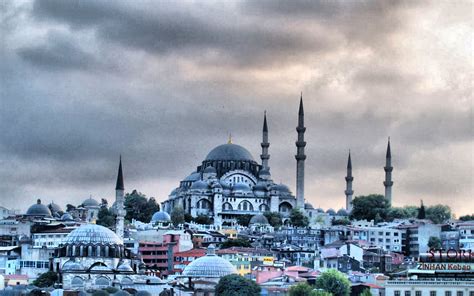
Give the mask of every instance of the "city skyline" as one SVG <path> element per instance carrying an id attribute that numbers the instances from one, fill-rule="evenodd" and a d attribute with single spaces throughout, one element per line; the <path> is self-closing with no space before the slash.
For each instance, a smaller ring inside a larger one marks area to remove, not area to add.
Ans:
<path id="1" fill-rule="evenodd" d="M 266 109 L 269 132 L 269 163 L 274 181 L 286 183 L 296 195 L 295 170 L 297 112 L 301 90 L 305 106 L 306 175 L 305 198 L 316 207 L 340 209 L 345 206 L 345 183 L 347 156 L 351 150 L 354 196 L 384 192 L 384 169 L 387 138 L 391 138 L 394 206 L 443 204 L 449 205 L 457 216 L 474 213 L 472 198 L 474 191 L 472 101 L 472 43 L 467 41 L 472 31 L 472 5 L 467 1 L 437 3 L 391 2 L 303 2 L 286 6 L 284 1 L 246 1 L 227 3 L 160 2 L 157 6 L 145 1 L 132 6 L 127 2 L 103 2 L 9 1 L 0 8 L 5 16 L 1 28 L 4 41 L 0 64 L 2 97 L 0 112 L 0 175 L 1 205 L 24 210 L 40 197 L 45 203 L 74 204 L 90 195 L 113 202 L 118 158 L 122 155 L 126 193 L 136 189 L 162 202 L 183 177 L 191 173 L 213 147 L 226 143 L 230 132 L 234 142 L 247 148 L 259 163 L 263 114 Z"/>

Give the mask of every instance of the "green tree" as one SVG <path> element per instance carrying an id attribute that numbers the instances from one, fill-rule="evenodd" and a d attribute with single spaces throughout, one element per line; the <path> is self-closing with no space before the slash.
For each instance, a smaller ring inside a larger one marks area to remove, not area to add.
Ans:
<path id="1" fill-rule="evenodd" d="M 418 212 L 417 218 L 420 219 L 425 219 L 426 217 L 425 207 L 422 200 L 421 199 L 421 204 L 419 209 Z"/>
<path id="2" fill-rule="evenodd" d="M 229 239 L 223 242 L 221 246 L 222 248 L 239 247 L 251 247 L 251 244 L 249 240 L 241 238 L 236 238 L 238 239 Z"/>
<path id="3" fill-rule="evenodd" d="M 470 221 L 474 220 L 474 214 L 470 214 L 472 215 L 466 215 L 459 217 L 459 220 L 464 221 Z"/>
<path id="4" fill-rule="evenodd" d="M 431 249 L 441 249 L 442 247 L 442 243 L 440 238 L 438 237 L 431 236 L 429 239 L 428 243 L 428 247 Z"/>
<path id="5" fill-rule="evenodd" d="M 133 189 L 132 193 L 126 193 L 125 198 L 124 206 L 127 213 L 125 219 L 129 221 L 133 219 L 144 222 L 150 222 L 151 218 L 154 213 L 160 210 L 160 208 L 156 201 L 154 197 L 147 199 L 146 195 Z"/>
<path id="6" fill-rule="evenodd" d="M 426 209 L 426 218 L 432 221 L 433 223 L 438 224 L 442 223 L 451 218 L 452 218 L 452 215 L 451 210 L 449 206 L 445 205 L 438 204 L 438 205 L 431 206 Z"/>
<path id="7" fill-rule="evenodd" d="M 313 287 L 312 287 L 308 284 L 306 282 L 302 282 L 295 285 L 291 286 L 289 290 L 289 296 L 312 296 L 313 292 Z"/>
<path id="8" fill-rule="evenodd" d="M 290 222 L 293 226 L 298 227 L 307 227 L 309 224 L 309 219 L 303 213 L 303 212 L 298 209 L 292 209 L 290 215 Z"/>
<path id="9" fill-rule="evenodd" d="M 334 217 L 331 221 L 331 224 L 334 225 L 350 225 L 351 223 L 349 219 L 345 218 L 339 219 L 334 219 Z"/>
<path id="10" fill-rule="evenodd" d="M 261 288 L 253 281 L 242 276 L 235 274 L 231 274 L 221 278 L 215 288 L 216 296 L 239 296 L 243 295 L 248 296 L 260 296 Z"/>
<path id="11" fill-rule="evenodd" d="M 344 274 L 334 269 L 329 270 L 324 272 L 317 278 L 316 283 L 316 287 L 332 294 L 335 296 L 345 296 L 349 295 L 351 286 L 350 282 Z"/>
<path id="12" fill-rule="evenodd" d="M 178 205 L 174 207 L 171 212 L 171 220 L 174 226 L 177 226 L 184 223 L 185 221 L 184 217 L 185 213 L 183 208 L 179 205 Z"/>
<path id="13" fill-rule="evenodd" d="M 110 295 L 107 291 L 103 290 L 97 290 L 93 292 L 92 295 L 93 296 L 108 296 Z"/>
<path id="14" fill-rule="evenodd" d="M 189 223 L 193 221 L 193 218 L 191 214 L 187 213 L 185 213 L 184 216 L 185 222 Z"/>
<path id="15" fill-rule="evenodd" d="M 43 288 L 44 287 L 48 287 L 53 286 L 53 285 L 58 279 L 58 274 L 52 271 L 49 271 L 41 274 L 40 274 L 36 280 L 34 280 L 33 285 Z"/>
<path id="16" fill-rule="evenodd" d="M 393 207 L 388 210 L 387 219 L 388 221 L 392 221 L 395 219 L 403 219 L 416 218 L 418 214 L 419 209 L 417 207 L 413 206 L 405 206 L 403 207 Z"/>
<path id="17" fill-rule="evenodd" d="M 99 210 L 98 214 L 98 218 L 96 222 L 99 225 L 101 225 L 105 227 L 111 227 L 115 225 L 115 221 L 116 217 L 112 212 L 112 211 L 107 208 L 106 206 L 102 206 Z"/>
<path id="18" fill-rule="evenodd" d="M 366 289 L 365 288 L 359 296 L 372 296 L 372 293 L 371 293 L 369 288 Z"/>
<path id="19" fill-rule="evenodd" d="M 388 214 L 390 207 L 390 203 L 383 195 L 373 194 L 366 196 L 361 196 L 355 197 L 352 203 L 353 207 L 350 215 L 350 219 L 361 220 L 376 220 L 376 218 L 380 220 L 387 220 Z"/>
<path id="20" fill-rule="evenodd" d="M 282 224 L 282 217 L 280 213 L 278 212 L 272 212 L 266 211 L 268 212 L 264 212 L 264 215 L 267 219 L 270 225 L 276 228 L 281 226 Z"/>
<path id="21" fill-rule="evenodd" d="M 208 225 L 213 224 L 213 223 L 210 217 L 206 215 L 201 214 L 192 220 L 195 222 L 195 223 L 204 225 Z"/>
<path id="22" fill-rule="evenodd" d="M 243 215 L 239 215 L 237 218 L 237 222 L 239 225 L 247 227 L 249 224 L 250 220 L 252 217 L 253 216 L 249 214 L 245 214 Z"/>

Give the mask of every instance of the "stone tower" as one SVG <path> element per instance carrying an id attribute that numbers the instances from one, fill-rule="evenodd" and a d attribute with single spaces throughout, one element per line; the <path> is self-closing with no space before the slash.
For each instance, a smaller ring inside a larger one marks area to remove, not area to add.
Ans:
<path id="1" fill-rule="evenodd" d="M 349 150 L 349 153 L 347 165 L 347 174 L 345 178 L 346 182 L 346 188 L 345 192 L 346 198 L 346 209 L 349 213 L 352 209 L 352 201 L 354 190 L 353 192 L 352 185 L 353 178 L 352 174 L 352 170 L 351 155 Z"/>
<path id="2" fill-rule="evenodd" d="M 391 205 L 392 202 L 392 187 L 393 183 L 392 178 L 392 174 L 393 168 L 391 164 L 391 152 L 390 143 L 390 139 L 389 137 L 388 142 L 386 154 L 386 164 L 384 168 L 385 174 L 385 181 L 383 182 L 385 189 L 385 196 L 389 201 Z"/>
<path id="3" fill-rule="evenodd" d="M 297 162 L 296 181 L 296 206 L 301 209 L 304 210 L 305 201 L 304 196 L 304 164 L 306 157 L 304 151 L 306 144 L 304 140 L 304 134 L 306 129 L 304 125 L 304 111 L 303 107 L 302 94 L 301 94 L 299 107 L 298 118 L 298 125 L 296 129 L 298 134 L 298 138 L 296 142 L 297 152 L 295 156 Z"/>
<path id="4" fill-rule="evenodd" d="M 126 215 L 126 212 L 124 206 L 124 185 L 122 169 L 121 155 L 120 157 L 119 166 L 116 185 L 116 203 L 115 201 L 116 209 L 116 215 L 117 213 L 116 222 L 116 233 L 119 237 L 123 239 L 124 237 L 124 219 Z"/>
<path id="5" fill-rule="evenodd" d="M 268 140 L 268 128 L 266 116 L 266 112 L 265 110 L 264 117 L 263 127 L 262 140 L 261 146 L 262 148 L 262 153 L 260 157 L 261 157 L 262 163 L 262 169 L 270 170 L 269 169 L 268 163 L 270 156 L 268 153 L 268 151 L 270 144 Z"/>

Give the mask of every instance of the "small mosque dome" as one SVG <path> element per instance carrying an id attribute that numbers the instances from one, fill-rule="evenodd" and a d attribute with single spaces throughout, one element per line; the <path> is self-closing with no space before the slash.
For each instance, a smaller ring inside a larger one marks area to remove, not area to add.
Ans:
<path id="1" fill-rule="evenodd" d="M 37 199 L 37 203 L 29 207 L 26 213 L 26 215 L 35 216 L 39 216 L 52 217 L 52 214 L 49 208 L 45 205 L 41 203 L 41 199 Z"/>
<path id="2" fill-rule="evenodd" d="M 91 197 L 83 201 L 82 205 L 87 208 L 90 207 L 97 207 L 99 206 L 99 202 L 94 199 Z"/>
<path id="3" fill-rule="evenodd" d="M 250 219 L 249 224 L 250 225 L 260 224 L 261 225 L 268 225 L 269 223 L 267 218 L 262 214 L 258 214 L 256 215 L 255 215 Z"/>
<path id="4" fill-rule="evenodd" d="M 216 169 L 212 166 L 209 166 L 205 168 L 203 172 L 203 173 L 208 174 L 215 174 L 217 173 Z"/>
<path id="5" fill-rule="evenodd" d="M 197 180 L 199 181 L 196 181 L 192 184 L 191 189 L 201 190 L 205 190 L 209 188 L 209 186 L 207 182 L 201 180 Z"/>
<path id="6" fill-rule="evenodd" d="M 171 220 L 171 218 L 169 214 L 165 212 L 161 211 L 159 211 L 154 213 L 151 219 L 151 222 L 170 222 Z"/>
<path id="7" fill-rule="evenodd" d="M 305 209 L 310 209 L 311 210 L 315 208 L 309 203 L 305 203 Z"/>
<path id="8" fill-rule="evenodd" d="M 142 290 L 138 291 L 135 295 L 136 296 L 151 296 L 153 295 L 149 292 L 144 290 Z"/>
<path id="9" fill-rule="evenodd" d="M 201 175 L 197 172 L 195 171 L 193 172 L 184 179 L 183 181 L 190 182 L 196 181 L 200 179 Z"/>
<path id="10" fill-rule="evenodd" d="M 254 191 L 267 191 L 267 186 L 266 184 L 262 182 L 258 182 L 253 188 Z"/>
<path id="11" fill-rule="evenodd" d="M 337 213 L 338 216 L 348 216 L 348 212 L 344 209 L 342 208 L 338 210 Z"/>
<path id="12" fill-rule="evenodd" d="M 229 143 L 227 144 L 219 145 L 209 152 L 205 160 L 211 160 L 232 161 L 254 161 L 254 160 L 250 152 L 245 148 L 239 145 Z"/>
<path id="13" fill-rule="evenodd" d="M 336 215 L 336 213 L 334 209 L 331 208 L 327 210 L 326 213 L 332 216 Z"/>
<path id="14" fill-rule="evenodd" d="M 53 202 L 51 202 L 48 206 L 48 207 L 51 211 L 53 213 L 63 212 L 63 211 L 59 205 Z"/>
<path id="15" fill-rule="evenodd" d="M 235 191 L 244 191 L 246 192 L 251 191 L 250 186 L 246 183 L 237 183 L 233 185 L 232 190 Z"/>
<path id="16" fill-rule="evenodd" d="M 61 216 L 60 220 L 65 221 L 73 221 L 74 219 L 70 213 L 65 213 Z"/>
<path id="17" fill-rule="evenodd" d="M 289 188 L 285 185 L 280 183 L 281 184 L 276 184 L 272 186 L 272 189 L 277 191 L 282 192 L 288 193 L 290 192 Z"/>
<path id="18" fill-rule="evenodd" d="M 63 243 L 66 245 L 81 245 L 90 244 L 95 245 L 99 244 L 106 245 L 123 245 L 123 241 L 111 230 L 103 226 L 95 224 L 84 224 L 67 235 Z"/>
<path id="19" fill-rule="evenodd" d="M 130 266 L 128 262 L 124 262 L 118 266 L 117 269 L 118 271 L 127 272 L 133 272 L 133 270 L 131 266 Z"/>
<path id="20" fill-rule="evenodd" d="M 208 251 L 206 255 L 195 260 L 185 267 L 182 274 L 186 277 L 201 278 L 220 278 L 227 275 L 232 274 L 237 274 L 237 270 L 235 268 L 230 262 L 225 259 L 220 257 L 215 254 L 215 248 L 212 244 L 208 246 Z"/>
<path id="21" fill-rule="evenodd" d="M 316 212 L 317 211 L 319 213 L 325 213 L 325 211 L 321 208 L 317 208 Z"/>

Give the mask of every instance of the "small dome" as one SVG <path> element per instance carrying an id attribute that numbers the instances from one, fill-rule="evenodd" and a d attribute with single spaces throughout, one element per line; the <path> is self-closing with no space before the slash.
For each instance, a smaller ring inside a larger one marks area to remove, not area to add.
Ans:
<path id="1" fill-rule="evenodd" d="M 348 216 L 348 212 L 344 209 L 342 208 L 337 211 L 337 215 L 342 216 Z"/>
<path id="2" fill-rule="evenodd" d="M 66 213 L 62 215 L 60 219 L 60 220 L 65 221 L 73 221 L 74 219 L 70 213 Z"/>
<path id="3" fill-rule="evenodd" d="M 230 185 L 225 182 L 226 181 L 221 181 L 220 184 L 221 184 L 223 189 L 230 189 Z"/>
<path id="4" fill-rule="evenodd" d="M 105 227 L 95 224 L 84 224 L 67 235 L 64 241 L 65 246 L 68 244 L 73 245 L 90 244 L 97 245 L 95 244 L 116 245 L 122 245 L 123 241 L 111 230 Z"/>
<path id="5" fill-rule="evenodd" d="M 78 262 L 73 261 L 75 260 L 70 260 L 63 264 L 62 269 L 64 271 L 73 271 L 84 270 L 84 267 Z"/>
<path id="6" fill-rule="evenodd" d="M 217 173 L 216 169 L 212 166 L 209 166 L 205 168 L 203 172 L 204 173 L 208 174 L 213 173 L 213 174 Z"/>
<path id="7" fill-rule="evenodd" d="M 314 209 L 314 207 L 309 203 L 305 203 L 305 209 Z"/>
<path id="8" fill-rule="evenodd" d="M 53 217 L 52 216 L 52 214 L 49 208 L 43 204 L 42 204 L 40 199 L 38 199 L 36 204 L 34 204 L 27 209 L 26 215 L 37 216 Z"/>
<path id="9" fill-rule="evenodd" d="M 219 257 L 215 254 L 215 249 L 213 245 L 210 245 L 208 249 L 208 253 L 204 256 L 194 260 L 190 264 L 186 266 L 182 273 L 184 277 L 201 278 L 220 278 L 227 275 L 232 274 L 237 274 L 237 270 L 235 268 L 230 262 L 223 258 Z"/>
<path id="10" fill-rule="evenodd" d="M 280 183 L 281 184 L 276 184 L 272 186 L 272 189 L 280 192 L 290 193 L 290 191 L 288 187 L 288 186 L 285 185 Z"/>
<path id="11" fill-rule="evenodd" d="M 336 213 L 334 209 L 331 208 L 327 210 L 326 213 L 330 215 L 336 215 Z"/>
<path id="12" fill-rule="evenodd" d="M 192 184 L 192 185 L 190 189 L 205 190 L 209 188 L 209 186 L 207 182 L 200 180 L 196 181 Z"/>
<path id="13" fill-rule="evenodd" d="M 83 201 L 82 205 L 87 208 L 88 207 L 98 207 L 99 205 L 99 204 L 96 200 L 91 197 Z"/>
<path id="14" fill-rule="evenodd" d="M 200 179 L 201 177 L 200 173 L 196 172 L 192 172 L 191 174 L 186 177 L 183 181 L 190 182 L 196 181 Z"/>
<path id="15" fill-rule="evenodd" d="M 175 188 L 175 190 L 174 188 L 170 194 L 172 196 L 177 194 L 178 192 L 178 188 Z"/>
<path id="16" fill-rule="evenodd" d="M 169 214 L 165 212 L 161 211 L 159 211 L 154 213 L 151 219 L 151 222 L 170 222 L 171 220 L 171 218 Z"/>
<path id="17" fill-rule="evenodd" d="M 262 214 L 259 214 L 255 215 L 250 219 L 249 224 L 250 225 L 254 224 L 267 225 L 269 224 L 268 219 Z"/>
<path id="18" fill-rule="evenodd" d="M 142 290 L 138 291 L 135 295 L 136 296 L 151 296 L 153 295 L 149 292 L 144 290 Z"/>
<path id="19" fill-rule="evenodd" d="M 127 272 L 133 272 L 133 270 L 131 266 L 130 266 L 128 262 L 124 262 L 118 266 L 117 269 L 118 271 Z"/>
<path id="20" fill-rule="evenodd" d="M 319 213 L 325 213 L 325 211 L 321 208 L 317 208 L 316 212 L 317 211 Z"/>
<path id="21" fill-rule="evenodd" d="M 205 160 L 214 160 L 235 161 L 254 161 L 253 157 L 248 150 L 243 147 L 239 145 L 228 143 L 230 144 L 226 144 L 220 145 L 211 150 L 207 156 Z"/>
<path id="22" fill-rule="evenodd" d="M 251 191 L 250 186 L 246 183 L 237 183 L 233 185 L 232 190 L 235 191 L 244 191 L 246 192 Z"/>
<path id="23" fill-rule="evenodd" d="M 267 186 L 266 184 L 262 182 L 258 182 L 253 188 L 254 191 L 267 191 Z"/>
<path id="24" fill-rule="evenodd" d="M 104 264 L 98 264 L 96 265 L 91 268 L 90 267 L 90 271 L 111 271 L 111 268 L 107 266 Z"/>
<path id="25" fill-rule="evenodd" d="M 63 212 L 63 211 L 60 206 L 56 204 L 53 202 L 51 202 L 48 206 L 48 207 L 51 211 L 53 213 Z"/>
<path id="26" fill-rule="evenodd" d="M 222 189 L 223 187 L 220 182 L 214 182 L 211 184 L 211 188 L 220 188 Z"/>

